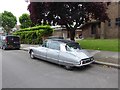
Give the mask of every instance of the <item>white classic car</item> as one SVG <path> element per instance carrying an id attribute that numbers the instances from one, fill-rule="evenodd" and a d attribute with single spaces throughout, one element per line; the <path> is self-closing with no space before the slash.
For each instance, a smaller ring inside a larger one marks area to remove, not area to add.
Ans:
<path id="1" fill-rule="evenodd" d="M 40 59 L 55 63 L 65 66 L 66 69 L 70 69 L 75 66 L 76 67 L 78 67 L 91 64 L 91 63 L 95 61 L 94 60 L 93 56 L 89 54 L 86 50 L 81 49 L 80 45 L 76 42 L 68 40 L 60 39 L 47 39 L 49 40 L 45 40 L 41 46 L 37 47 L 30 47 L 28 53 L 29 51 L 30 56 L 32 59 L 35 58 L 40 58 Z"/>

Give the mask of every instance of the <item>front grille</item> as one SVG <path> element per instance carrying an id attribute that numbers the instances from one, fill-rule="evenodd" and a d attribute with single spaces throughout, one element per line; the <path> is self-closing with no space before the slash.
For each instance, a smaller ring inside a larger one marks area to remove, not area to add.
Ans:
<path id="1" fill-rule="evenodd" d="M 89 58 L 83 59 L 81 61 L 82 64 L 90 63 L 89 62 L 93 61 L 93 57 Z"/>
<path id="2" fill-rule="evenodd" d="M 89 63 L 91 60 L 85 60 L 81 63 L 84 64 Z"/>

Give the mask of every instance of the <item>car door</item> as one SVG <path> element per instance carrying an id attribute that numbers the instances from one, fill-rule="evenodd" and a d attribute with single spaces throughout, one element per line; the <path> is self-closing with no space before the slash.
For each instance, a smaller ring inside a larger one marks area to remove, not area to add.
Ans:
<path id="1" fill-rule="evenodd" d="M 75 60 L 76 58 L 76 57 L 70 50 L 66 50 L 66 45 L 64 44 L 65 45 L 61 45 L 61 51 L 59 55 L 59 64 L 66 65 L 72 65 L 77 62 Z"/>
<path id="2" fill-rule="evenodd" d="M 59 63 L 59 58 L 60 48 L 60 44 L 58 42 L 54 41 L 50 41 L 48 44 L 47 53 L 47 60 L 51 62 L 58 63 Z"/>
<path id="3" fill-rule="evenodd" d="M 38 47 L 36 51 L 37 54 L 40 59 L 47 60 L 46 58 L 47 54 L 47 47 L 48 49 L 47 41 L 46 41 L 44 42 L 43 42 L 42 46 Z"/>

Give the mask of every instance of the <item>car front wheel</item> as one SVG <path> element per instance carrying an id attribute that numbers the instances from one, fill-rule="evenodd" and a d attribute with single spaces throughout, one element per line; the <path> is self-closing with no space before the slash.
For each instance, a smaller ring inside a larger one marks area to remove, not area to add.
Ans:
<path id="1" fill-rule="evenodd" d="M 68 70 L 73 70 L 73 67 L 71 66 L 65 65 L 65 69 Z"/>

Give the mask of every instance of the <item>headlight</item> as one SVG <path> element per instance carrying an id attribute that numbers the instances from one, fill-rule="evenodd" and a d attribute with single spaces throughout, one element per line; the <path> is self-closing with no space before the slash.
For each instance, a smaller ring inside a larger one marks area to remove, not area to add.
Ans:
<path id="1" fill-rule="evenodd" d="M 80 61 L 80 66 L 83 62 L 84 61 Z"/>
<path id="2" fill-rule="evenodd" d="M 93 56 L 92 58 L 91 56 L 91 60 L 94 60 Z"/>

